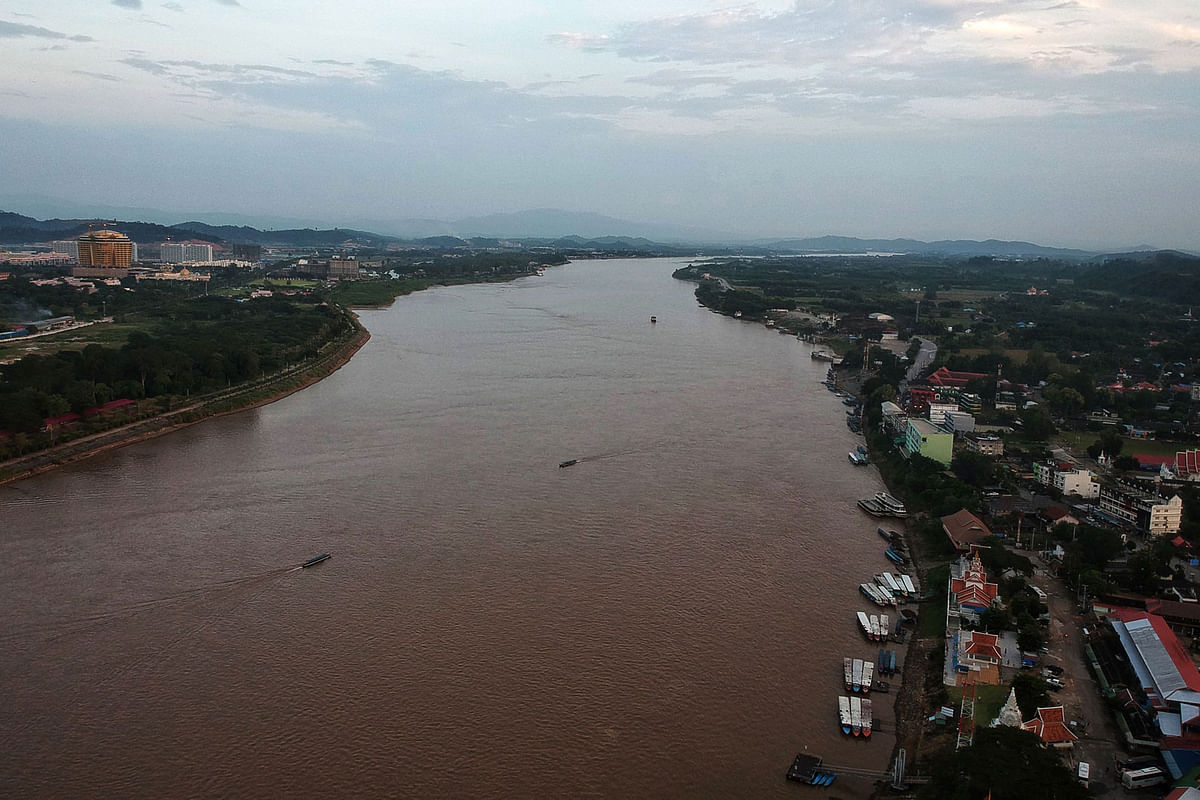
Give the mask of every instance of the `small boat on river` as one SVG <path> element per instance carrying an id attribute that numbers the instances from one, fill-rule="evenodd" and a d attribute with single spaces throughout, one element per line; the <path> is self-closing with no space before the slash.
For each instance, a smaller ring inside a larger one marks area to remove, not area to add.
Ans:
<path id="1" fill-rule="evenodd" d="M 323 553 L 308 559 L 301 564 L 301 568 L 309 568 L 331 558 L 331 553 Z"/>
<path id="2" fill-rule="evenodd" d="M 566 468 L 574 465 L 578 463 L 578 459 L 571 459 L 559 463 L 559 468 Z"/>
<path id="3" fill-rule="evenodd" d="M 888 548 L 885 552 L 885 556 L 894 563 L 902 566 L 905 562 L 904 557 L 891 548 Z"/>

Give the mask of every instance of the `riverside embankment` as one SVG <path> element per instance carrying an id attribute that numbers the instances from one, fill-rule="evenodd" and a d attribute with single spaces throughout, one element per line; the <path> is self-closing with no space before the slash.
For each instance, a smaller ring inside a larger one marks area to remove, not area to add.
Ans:
<path id="1" fill-rule="evenodd" d="M 369 332 L 358 323 L 356 317 L 353 332 L 339 341 L 330 342 L 318 357 L 272 374 L 189 402 L 177 408 L 44 449 L 28 455 L 0 462 L 0 484 L 23 479 L 121 447 L 167 434 L 214 417 L 235 413 L 277 401 L 318 382 L 346 364 L 370 338 Z"/>

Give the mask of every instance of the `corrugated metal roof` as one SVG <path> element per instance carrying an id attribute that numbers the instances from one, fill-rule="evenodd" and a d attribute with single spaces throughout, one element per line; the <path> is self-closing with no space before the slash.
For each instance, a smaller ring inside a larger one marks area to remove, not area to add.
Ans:
<path id="1" fill-rule="evenodd" d="M 1127 623 L 1126 628 L 1133 643 L 1149 670 L 1156 688 L 1163 698 L 1178 690 L 1187 688 L 1186 682 L 1148 619 L 1142 619 Z"/>

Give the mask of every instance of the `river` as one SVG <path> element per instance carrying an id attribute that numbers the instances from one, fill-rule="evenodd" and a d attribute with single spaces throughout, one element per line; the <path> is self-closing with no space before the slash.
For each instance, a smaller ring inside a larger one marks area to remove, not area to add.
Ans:
<path id="1" fill-rule="evenodd" d="M 373 338 L 348 365 L 321 383 L 271 405 L 216 420 L 0 488 L 0 795 L 15 797 L 788 797 L 822 792 L 783 781 L 794 754 L 806 749 L 832 763 L 885 770 L 894 744 L 892 694 L 874 697 L 880 730 L 868 741 L 842 738 L 835 723 L 843 656 L 875 657 L 856 629 L 853 612 L 866 606 L 856 585 L 888 567 L 874 523 L 854 508 L 855 498 L 882 488 L 874 469 L 852 468 L 845 455 L 858 441 L 844 426 L 844 406 L 818 383 L 826 370 L 796 338 L 712 313 L 696 304 L 692 286 L 669 277 L 679 260 L 580 261 L 511 283 L 432 289 L 360 315 Z M 837 797 L 866 797 L 869 782 L 845 777 L 833 785 Z M 292 567 L 326 550 L 334 557 L 311 570 Z"/>

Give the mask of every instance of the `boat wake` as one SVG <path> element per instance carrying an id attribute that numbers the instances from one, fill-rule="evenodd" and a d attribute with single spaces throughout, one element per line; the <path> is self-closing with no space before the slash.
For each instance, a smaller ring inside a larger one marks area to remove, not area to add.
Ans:
<path id="1" fill-rule="evenodd" d="M 177 607 L 220 604 L 232 597 L 238 599 L 229 610 L 247 600 L 241 596 L 250 590 L 256 596 L 263 583 L 268 587 L 279 577 L 303 569 L 301 565 L 280 568 L 210 583 L 173 594 L 112 608 L 95 613 L 50 623 L 26 626 L 0 635 L 0 644 L 22 639 L 41 638 L 47 642 L 74 635 L 83 634 L 109 623 L 131 619 L 147 613 Z"/>

